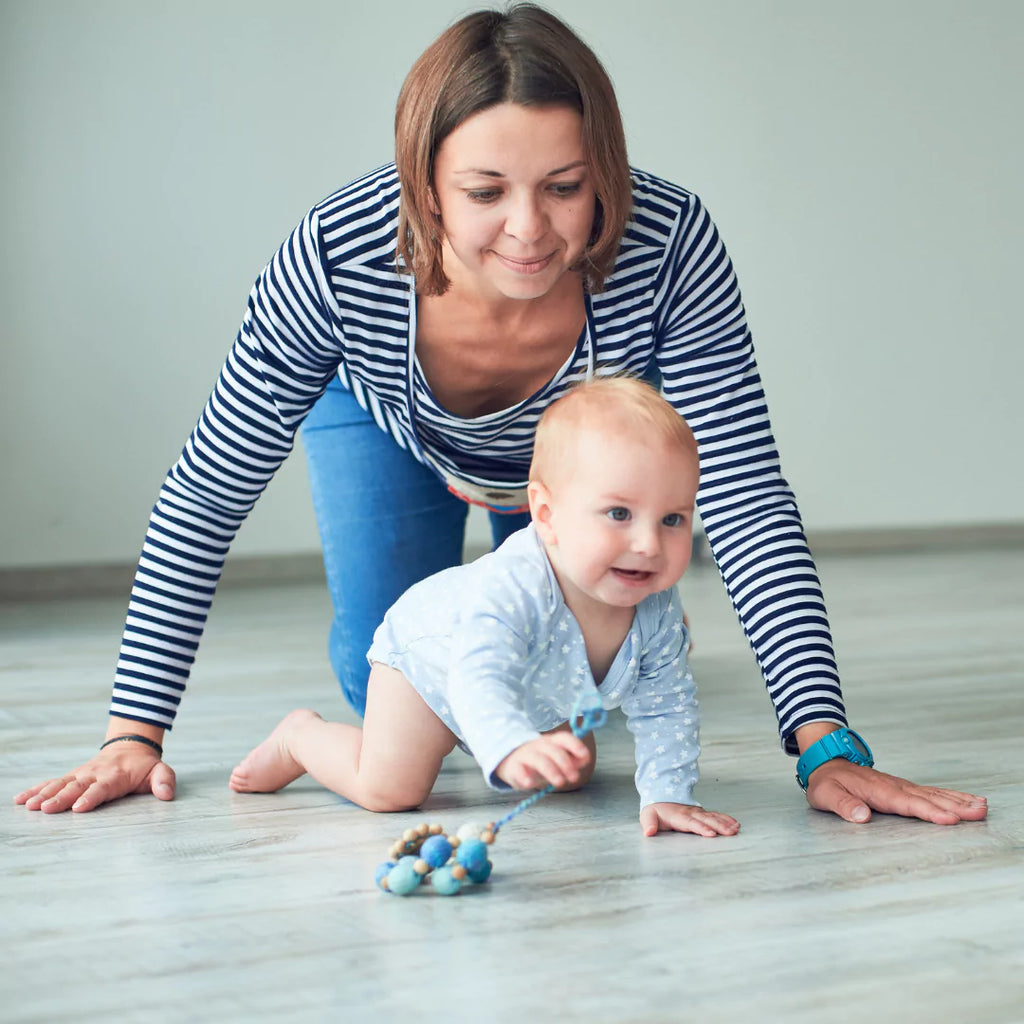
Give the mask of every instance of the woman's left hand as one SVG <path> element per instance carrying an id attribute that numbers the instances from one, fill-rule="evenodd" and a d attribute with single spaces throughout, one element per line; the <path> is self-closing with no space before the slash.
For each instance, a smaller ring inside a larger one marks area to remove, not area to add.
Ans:
<path id="1" fill-rule="evenodd" d="M 872 810 L 882 813 L 912 817 L 942 825 L 954 825 L 964 821 L 983 820 L 987 814 L 986 798 L 957 791 L 915 784 L 907 780 L 864 766 L 853 764 L 842 758 L 834 758 L 814 770 L 809 778 L 806 796 L 809 804 L 819 810 L 833 812 L 848 822 L 861 823 L 870 821 Z"/>

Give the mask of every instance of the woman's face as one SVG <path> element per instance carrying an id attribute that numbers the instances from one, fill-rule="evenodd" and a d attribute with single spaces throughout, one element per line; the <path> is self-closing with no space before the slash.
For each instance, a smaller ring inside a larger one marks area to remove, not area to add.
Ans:
<path id="1" fill-rule="evenodd" d="M 434 195 L 443 226 L 443 266 L 454 290 L 487 301 L 538 299 L 550 293 L 581 256 L 590 237 L 595 211 L 595 195 L 584 157 L 581 116 L 568 107 L 535 108 L 505 103 L 474 114 L 443 141 L 435 158 Z"/>

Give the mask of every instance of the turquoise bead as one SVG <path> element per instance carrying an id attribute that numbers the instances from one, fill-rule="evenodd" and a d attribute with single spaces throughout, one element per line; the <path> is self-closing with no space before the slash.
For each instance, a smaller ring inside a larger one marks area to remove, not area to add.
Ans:
<path id="1" fill-rule="evenodd" d="M 413 892 L 418 887 L 422 880 L 421 876 L 415 872 L 413 865 L 418 858 L 411 856 L 407 856 L 400 859 L 398 863 L 388 872 L 387 879 L 389 891 L 397 895 L 407 895 Z"/>
<path id="2" fill-rule="evenodd" d="M 461 888 L 461 881 L 453 876 L 450 867 L 444 866 L 434 870 L 431 875 L 431 883 L 436 892 L 442 895 L 448 896 L 458 894 Z"/>
<path id="3" fill-rule="evenodd" d="M 487 881 L 492 871 L 493 865 L 490 860 L 486 860 L 481 866 L 471 868 L 467 867 L 467 875 L 470 880 L 475 883 L 480 884 Z"/>
<path id="4" fill-rule="evenodd" d="M 469 839 L 460 844 L 456 852 L 456 860 L 466 868 L 469 873 L 482 870 L 488 859 L 488 845 L 478 839 Z"/>

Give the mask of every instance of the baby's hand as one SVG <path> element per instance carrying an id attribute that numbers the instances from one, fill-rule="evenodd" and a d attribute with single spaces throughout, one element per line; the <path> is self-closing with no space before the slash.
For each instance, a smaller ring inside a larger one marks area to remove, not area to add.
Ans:
<path id="1" fill-rule="evenodd" d="M 499 778 L 513 788 L 521 790 L 539 789 L 548 784 L 558 788 L 576 785 L 579 781 L 581 770 L 590 762 L 590 752 L 584 742 L 568 731 L 558 730 L 541 736 L 518 747 L 499 764 L 495 772 Z"/>
<path id="2" fill-rule="evenodd" d="M 666 802 L 659 802 L 645 806 L 640 813 L 640 822 L 645 836 L 653 836 L 660 831 L 690 832 L 707 837 L 714 837 L 720 835 L 735 835 L 740 829 L 740 823 L 730 816 L 712 811 L 708 811 L 698 806 Z"/>

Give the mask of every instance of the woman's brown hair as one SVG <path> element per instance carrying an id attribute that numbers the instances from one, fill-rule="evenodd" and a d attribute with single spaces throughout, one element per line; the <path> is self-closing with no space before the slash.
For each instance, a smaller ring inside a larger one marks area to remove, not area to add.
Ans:
<path id="1" fill-rule="evenodd" d="M 413 65 L 400 92 L 395 117 L 396 163 L 402 189 L 397 236 L 397 264 L 400 270 L 416 274 L 418 289 L 429 296 L 443 294 L 449 283 L 442 266 L 442 233 L 439 218 L 432 212 L 430 199 L 436 153 L 448 135 L 474 114 L 506 102 L 537 107 L 568 106 L 582 117 L 582 145 L 597 197 L 592 235 L 577 267 L 589 291 L 600 291 L 613 265 L 632 205 L 630 174 L 620 113 L 611 81 L 595 54 L 561 20 L 532 3 L 515 3 L 504 11 L 484 10 L 463 17 L 439 37 Z"/>

